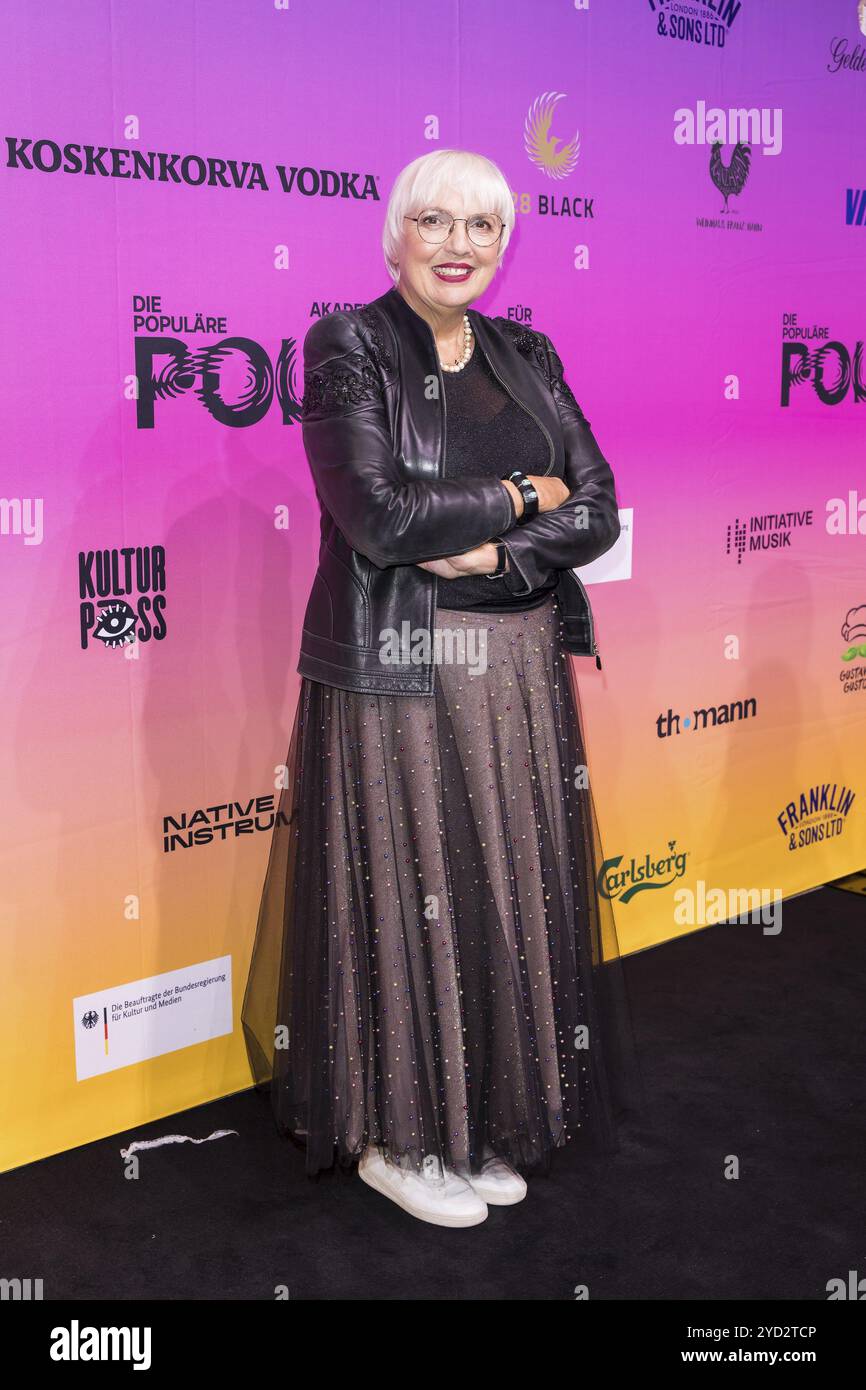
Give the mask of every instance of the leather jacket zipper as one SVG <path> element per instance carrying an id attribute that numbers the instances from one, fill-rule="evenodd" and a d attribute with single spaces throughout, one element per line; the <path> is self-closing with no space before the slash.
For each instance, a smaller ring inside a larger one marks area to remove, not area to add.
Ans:
<path id="1" fill-rule="evenodd" d="M 518 406 L 527 412 L 536 422 L 548 440 L 550 456 L 550 460 L 544 476 L 549 475 L 553 468 L 555 460 L 555 452 L 554 443 L 551 435 L 538 416 L 523 402 L 518 399 L 498 373 L 488 357 L 487 362 L 497 379 Z M 476 352 L 478 349 L 478 345 L 476 340 Z"/>
<path id="2" fill-rule="evenodd" d="M 586 603 L 589 621 L 590 641 L 592 653 L 595 657 L 597 669 L 601 670 L 602 666 L 601 659 L 595 639 L 594 628 L 594 620 L 590 601 L 584 585 L 573 569 L 572 574 L 579 586 L 584 596 Z"/>
<path id="3" fill-rule="evenodd" d="M 427 326 L 433 350 L 433 358 L 436 365 L 439 384 L 440 399 L 442 406 L 442 441 L 439 458 L 437 462 L 437 477 L 441 480 L 444 476 L 444 463 L 447 444 L 447 405 L 443 371 L 440 364 L 435 339 L 432 328 Z M 438 576 L 433 573 L 434 587 L 434 611 L 436 606 L 438 586 Z M 447 558 L 453 552 L 446 550 L 441 555 L 429 558 Z M 476 341 L 476 351 L 478 350 Z"/>
<path id="4" fill-rule="evenodd" d="M 529 407 L 518 399 L 499 375 L 489 358 L 488 362 L 494 374 L 508 393 L 522 409 L 526 410 L 535 421 L 548 439 L 550 454 L 550 461 L 548 467 L 545 471 L 545 475 L 549 475 L 555 463 L 555 452 L 552 437 L 542 422 Z M 575 574 L 577 580 L 585 599 L 589 621 L 591 650 L 595 658 L 597 669 L 602 669 L 601 659 L 595 639 L 594 630 L 594 622 L 591 605 L 585 588 L 579 577 Z"/>

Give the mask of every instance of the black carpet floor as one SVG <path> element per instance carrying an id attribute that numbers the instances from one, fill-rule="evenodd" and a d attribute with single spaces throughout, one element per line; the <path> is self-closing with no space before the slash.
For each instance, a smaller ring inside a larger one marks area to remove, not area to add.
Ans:
<path id="1" fill-rule="evenodd" d="M 781 934 L 771 937 L 749 923 L 712 926 L 628 958 L 626 968 L 652 1123 L 630 1127 L 614 1159 L 586 1159 L 566 1148 L 555 1155 L 551 1177 L 531 1179 L 527 1198 L 514 1208 L 493 1208 L 482 1226 L 453 1232 L 418 1222 L 364 1185 L 353 1171 L 306 1179 L 301 1150 L 277 1135 L 265 1098 L 251 1090 L 0 1175 L 0 1225 L 4 1272 L 43 1278 L 45 1299 L 273 1300 L 279 1288 L 300 1300 L 572 1300 L 584 1285 L 592 1300 L 826 1300 L 828 1281 L 866 1272 L 863 1166 L 866 1155 L 865 899 L 828 887 L 785 902 Z M 132 1141 L 176 1133 L 202 1138 L 219 1128 L 238 1132 L 203 1144 L 172 1144 L 140 1152 L 140 1177 L 127 1180 L 119 1150 Z M 725 1178 L 732 1155 L 740 1165 L 737 1179 Z"/>

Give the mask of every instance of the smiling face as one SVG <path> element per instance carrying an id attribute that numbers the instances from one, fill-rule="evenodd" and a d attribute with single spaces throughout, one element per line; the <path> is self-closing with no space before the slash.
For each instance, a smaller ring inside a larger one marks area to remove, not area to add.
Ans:
<path id="1" fill-rule="evenodd" d="M 456 221 L 447 240 L 438 244 L 424 240 L 414 221 L 405 220 L 399 260 L 400 278 L 398 287 L 419 313 L 424 308 L 433 320 L 444 316 L 449 319 L 456 313 L 462 314 L 466 307 L 486 290 L 496 271 L 500 242 L 487 247 L 479 246 L 468 237 L 465 221 Z M 487 210 L 464 201 L 462 195 L 454 189 L 447 189 L 435 204 L 444 213 L 459 218 L 469 218 Z M 429 209 L 417 208 L 412 215 L 417 216 Z"/>

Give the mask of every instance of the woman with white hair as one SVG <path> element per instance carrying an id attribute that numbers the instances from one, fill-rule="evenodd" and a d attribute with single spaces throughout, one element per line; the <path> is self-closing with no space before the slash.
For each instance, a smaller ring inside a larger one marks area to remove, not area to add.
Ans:
<path id="1" fill-rule="evenodd" d="M 470 1226 L 526 1196 L 526 1176 L 549 1169 L 552 1150 L 577 1139 L 609 1151 L 618 1144 L 617 1119 L 639 1100 L 640 1088 L 612 910 L 603 888 L 603 866 L 570 653 L 599 656 L 587 593 L 572 570 L 605 552 L 620 534 L 613 477 L 546 334 L 472 308 L 499 269 L 515 222 L 512 196 L 502 172 L 481 154 L 445 149 L 420 157 L 400 172 L 389 201 L 382 245 L 393 287 L 360 310 L 336 312 L 312 324 L 304 343 L 303 439 L 321 510 L 320 559 L 305 613 L 298 666 L 302 681 L 242 1014 L 253 1075 L 268 1090 L 278 1128 L 305 1144 L 309 1176 L 340 1163 L 418 1219 L 446 1226 Z"/>

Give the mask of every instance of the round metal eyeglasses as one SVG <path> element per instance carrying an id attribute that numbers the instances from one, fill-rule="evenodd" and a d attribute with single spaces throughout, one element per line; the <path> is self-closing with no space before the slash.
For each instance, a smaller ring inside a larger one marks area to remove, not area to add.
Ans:
<path id="1" fill-rule="evenodd" d="M 456 221 L 465 221 L 469 238 L 478 246 L 491 246 L 499 240 L 503 229 L 502 219 L 497 214 L 476 214 L 469 218 L 454 218 L 442 209 L 427 209 L 417 217 L 407 219 L 416 222 L 419 234 L 425 241 L 433 243 L 444 243 L 450 235 Z"/>

